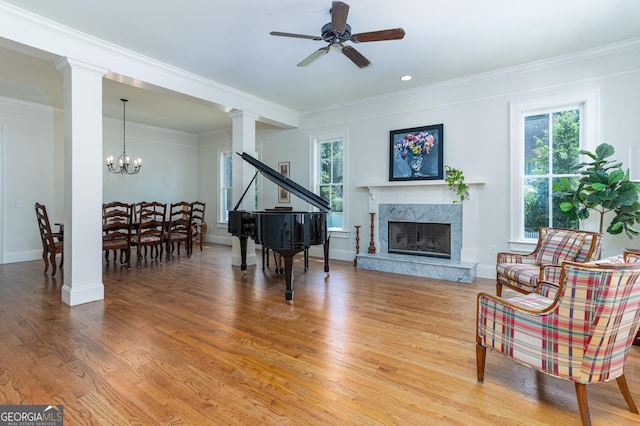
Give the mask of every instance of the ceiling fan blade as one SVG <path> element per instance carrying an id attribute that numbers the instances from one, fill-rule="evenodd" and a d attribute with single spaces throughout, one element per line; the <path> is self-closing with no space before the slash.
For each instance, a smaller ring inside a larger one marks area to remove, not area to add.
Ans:
<path id="1" fill-rule="evenodd" d="M 329 46 L 327 46 L 317 50 L 297 64 L 298 67 L 301 67 L 309 65 L 320 57 L 329 52 Z"/>
<path id="2" fill-rule="evenodd" d="M 342 35 L 345 31 L 347 22 L 347 18 L 349 10 L 349 5 L 343 2 L 339 1 L 333 1 L 331 9 L 331 28 L 333 32 Z"/>
<path id="3" fill-rule="evenodd" d="M 365 68 L 372 64 L 371 62 L 353 47 L 348 45 L 342 48 L 342 53 L 346 56 L 356 65 L 360 68 Z"/>
<path id="4" fill-rule="evenodd" d="M 402 39 L 405 35 L 405 31 L 401 28 L 397 28 L 393 29 L 383 30 L 355 34 L 351 36 L 351 41 L 356 43 L 363 42 L 367 42 L 389 40 L 393 40 Z"/>
<path id="5" fill-rule="evenodd" d="M 319 41 L 323 40 L 322 37 L 318 36 L 306 35 L 291 33 L 272 31 L 269 35 L 277 36 L 308 39 L 317 40 Z"/>

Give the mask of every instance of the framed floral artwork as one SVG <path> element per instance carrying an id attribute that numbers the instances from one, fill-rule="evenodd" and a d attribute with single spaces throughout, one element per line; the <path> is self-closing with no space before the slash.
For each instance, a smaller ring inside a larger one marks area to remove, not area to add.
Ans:
<path id="1" fill-rule="evenodd" d="M 389 181 L 418 180 L 436 180 L 443 179 L 443 124 L 438 124 L 391 131 L 390 136 L 389 175 Z"/>

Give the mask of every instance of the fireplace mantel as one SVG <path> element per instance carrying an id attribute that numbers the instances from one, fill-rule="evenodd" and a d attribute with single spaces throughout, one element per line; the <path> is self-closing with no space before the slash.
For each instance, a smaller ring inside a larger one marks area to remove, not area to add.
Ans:
<path id="1" fill-rule="evenodd" d="M 356 184 L 357 188 L 367 189 L 369 193 L 368 213 L 376 213 L 374 228 L 375 232 L 374 241 L 376 247 L 380 247 L 379 205 L 384 204 L 420 204 L 449 205 L 456 201 L 457 197 L 444 180 L 417 180 L 413 181 L 387 181 Z M 461 204 L 463 208 L 463 231 L 461 255 L 459 259 L 464 262 L 477 262 L 478 242 L 478 201 L 484 182 L 480 179 L 475 179 L 464 180 L 469 186 L 471 198 L 464 200 Z"/>
<path id="2" fill-rule="evenodd" d="M 442 186 L 447 187 L 448 185 L 446 181 L 442 180 L 416 180 L 414 181 L 395 181 L 377 182 L 356 184 L 356 187 L 361 188 L 367 188 L 372 189 L 396 187 L 435 187 Z M 465 178 L 465 183 L 470 186 L 484 185 L 485 183 L 481 180 L 469 180 L 468 182 Z"/>

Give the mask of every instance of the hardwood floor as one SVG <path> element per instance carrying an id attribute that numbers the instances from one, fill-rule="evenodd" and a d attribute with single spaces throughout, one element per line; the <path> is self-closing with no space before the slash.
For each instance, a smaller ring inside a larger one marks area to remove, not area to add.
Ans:
<path id="1" fill-rule="evenodd" d="M 294 263 L 295 288 L 294 305 L 285 303 L 283 277 L 251 266 L 246 275 L 230 264 L 230 247 L 210 245 L 190 259 L 181 257 L 162 264 L 147 262 L 139 269 L 127 270 L 111 264 L 104 267 L 105 300 L 69 308 L 60 301 L 62 273 L 53 278 L 43 272 L 42 261 L 0 265 L 0 404 L 64 404 L 65 425 L 175 424 L 416 425 L 436 424 L 457 425 L 580 425 L 573 383 L 542 375 L 489 351 L 483 385 L 475 383 L 475 304 L 478 291 L 495 292 L 494 281 L 483 279 L 464 284 L 354 269 L 351 262 L 332 261 L 330 277 L 325 276 L 320 259 L 311 258 L 310 270 L 304 274 L 300 255 Z M 588 387 L 593 425 L 639 424 L 640 416 L 630 413 L 615 381 Z M 627 362 L 626 376 L 637 405 L 640 401 L 640 347 L 633 346 Z"/>

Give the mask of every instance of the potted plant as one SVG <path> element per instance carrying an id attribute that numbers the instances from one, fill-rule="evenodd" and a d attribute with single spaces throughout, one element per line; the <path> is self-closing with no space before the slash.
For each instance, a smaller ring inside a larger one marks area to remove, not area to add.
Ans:
<path id="1" fill-rule="evenodd" d="M 449 189 L 456 194 L 457 198 L 453 203 L 461 202 L 466 199 L 470 198 L 469 187 L 465 182 L 465 178 L 463 172 L 459 169 L 453 167 L 449 165 L 445 165 L 445 181 L 448 185 Z"/>
<path id="2" fill-rule="evenodd" d="M 610 144 L 603 143 L 597 147 L 595 153 L 583 150 L 579 153 L 588 156 L 592 161 L 579 164 L 573 168 L 581 175 L 578 181 L 564 176 L 553 184 L 554 195 L 561 200 L 560 210 L 572 220 L 588 218 L 590 209 L 600 213 L 600 220 L 599 231 L 603 233 L 605 213 L 611 212 L 615 214 L 607 228 L 607 232 L 614 235 L 624 232 L 630 239 L 640 233 L 633 225 L 640 222 L 640 204 L 637 199 L 640 191 L 640 184 L 630 181 L 628 171 L 621 170 L 621 163 L 608 159 L 616 152 Z"/>

